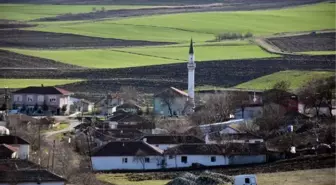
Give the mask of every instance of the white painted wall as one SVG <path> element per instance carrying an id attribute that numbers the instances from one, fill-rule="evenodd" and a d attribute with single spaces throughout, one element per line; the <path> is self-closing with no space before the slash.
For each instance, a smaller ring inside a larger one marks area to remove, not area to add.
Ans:
<path id="1" fill-rule="evenodd" d="M 188 167 L 192 166 L 192 163 L 197 163 L 208 166 L 215 166 L 224 165 L 228 165 L 229 160 L 228 159 L 226 156 L 218 155 L 175 155 L 177 156 L 171 155 L 173 156 L 166 156 L 166 164 L 167 162 L 166 168 L 177 168 Z M 187 156 L 187 163 L 183 163 L 181 160 L 182 156 Z M 211 162 L 211 157 L 216 157 L 216 161 L 215 162 Z"/>
<path id="2" fill-rule="evenodd" d="M 15 185 L 65 185 L 65 182 L 43 182 L 39 184 L 37 183 L 28 182 L 24 183 L 18 183 Z M 0 183 L 0 185 L 12 185 L 9 183 Z"/>
<path id="3" fill-rule="evenodd" d="M 14 147 L 18 147 L 19 149 L 17 153 L 18 157 L 21 159 L 28 159 L 29 157 L 30 145 L 26 145 L 22 144 L 23 145 L 13 145 Z"/>
<path id="4" fill-rule="evenodd" d="M 139 162 L 134 160 L 134 156 L 107 156 L 105 157 L 92 157 L 92 162 L 93 170 L 97 171 L 110 170 L 143 170 L 143 164 Z M 145 163 L 145 168 L 146 170 L 153 169 L 161 169 L 160 161 L 161 162 L 163 158 L 160 156 L 148 156 L 150 159 L 149 163 Z M 123 158 L 127 158 L 127 163 L 123 163 L 122 157 Z M 159 161 L 159 166 L 158 164 Z"/>

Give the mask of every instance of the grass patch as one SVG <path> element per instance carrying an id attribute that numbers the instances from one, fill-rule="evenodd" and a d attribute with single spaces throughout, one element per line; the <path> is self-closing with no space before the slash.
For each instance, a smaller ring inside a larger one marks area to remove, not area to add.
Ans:
<path id="1" fill-rule="evenodd" d="M 120 68 L 142 66 L 176 63 L 188 62 L 188 46 L 182 46 L 180 47 L 141 47 L 117 49 L 95 49 L 73 50 L 37 50 L 15 49 L 6 49 L 8 50 L 22 54 L 38 57 L 50 59 L 70 64 L 94 68 Z M 217 60 L 230 59 L 236 59 L 259 58 L 274 57 L 278 55 L 269 54 L 255 45 L 249 44 L 242 44 L 244 45 L 222 46 L 203 46 L 195 47 L 196 57 L 197 61 Z"/>
<path id="2" fill-rule="evenodd" d="M 17 20 L 31 20 L 40 18 L 45 17 L 51 17 L 63 14 L 72 13 L 72 14 L 92 12 L 95 7 L 96 10 L 100 10 L 104 7 L 105 10 L 124 9 L 135 9 L 153 7 L 151 6 L 138 6 L 116 5 L 53 5 L 31 4 L 0 4 L 0 19 Z"/>
<path id="3" fill-rule="evenodd" d="M 270 35 L 281 32 L 292 32 L 327 29 L 335 29 L 335 6 L 329 3 L 321 3 L 319 4 L 309 5 L 283 9 L 274 10 L 223 12 L 212 12 L 173 14 L 130 18 L 118 20 L 108 20 L 95 22 L 71 23 L 56 25 L 54 24 L 50 25 L 46 24 L 37 28 L 28 28 L 45 31 L 67 33 L 101 37 L 142 40 L 161 41 L 188 42 L 191 36 L 199 41 L 213 40 L 217 34 L 226 32 L 241 33 L 245 33 L 250 32 L 254 35 Z"/>
<path id="4" fill-rule="evenodd" d="M 22 88 L 30 86 L 41 86 L 42 83 L 45 86 L 51 86 L 67 84 L 81 81 L 83 80 L 76 79 L 72 80 L 64 79 L 0 79 L 0 87 L 2 88 L 6 87 L 11 88 Z"/>
<path id="5" fill-rule="evenodd" d="M 335 168 L 330 168 L 326 169 L 308 170 L 304 170 L 285 172 L 271 173 L 257 174 L 257 179 L 258 185 L 304 185 L 331 185 L 335 184 Z M 155 180 L 133 181 L 129 181 L 126 176 L 126 174 L 97 174 L 97 178 L 102 181 L 119 185 L 162 185 L 166 184 L 169 180 Z"/>
<path id="6" fill-rule="evenodd" d="M 308 51 L 304 52 L 297 52 L 300 54 L 316 55 L 336 55 L 336 51 Z"/>
<path id="7" fill-rule="evenodd" d="M 258 78 L 235 86 L 236 88 L 253 89 L 263 90 L 272 88 L 274 84 L 282 80 L 287 81 L 290 83 L 290 88 L 291 90 L 295 90 L 305 85 L 305 84 L 313 79 L 327 78 L 328 77 L 335 75 L 335 73 L 334 72 L 326 71 L 303 71 L 290 70 L 286 71 L 282 71 L 278 72 Z"/>
<path id="8" fill-rule="evenodd" d="M 69 127 L 69 123 L 65 123 L 63 122 L 61 123 L 57 126 L 49 130 L 50 131 L 57 131 L 65 129 Z"/>

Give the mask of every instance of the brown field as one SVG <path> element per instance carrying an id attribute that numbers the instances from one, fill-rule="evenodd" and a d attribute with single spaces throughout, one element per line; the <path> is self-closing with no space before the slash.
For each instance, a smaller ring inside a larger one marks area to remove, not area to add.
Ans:
<path id="1" fill-rule="evenodd" d="M 72 34 L 68 34 L 45 32 L 36 31 L 18 30 L 0 30 L 0 35 L 3 35 L 0 38 L 0 47 L 6 47 L 29 48 L 41 48 L 45 49 L 56 48 L 88 48 L 111 47 L 120 47 L 139 46 L 156 45 L 171 44 L 173 43 L 161 42 L 141 41 L 139 40 L 135 41 L 131 40 L 127 40 L 107 38 L 90 37 Z"/>
<path id="2" fill-rule="evenodd" d="M 336 50 L 335 43 L 336 39 L 335 32 L 332 32 L 328 33 L 321 33 L 311 34 L 292 36 L 280 37 L 276 37 L 267 39 L 267 41 L 281 49 L 282 51 L 289 52 L 295 52 L 316 51 L 334 51 Z"/>
<path id="3" fill-rule="evenodd" d="M 98 2 L 101 4 L 137 4 L 146 5 L 150 4 L 159 5 L 198 5 L 196 6 L 187 6 L 163 7 L 146 9 L 128 10 L 124 9 L 120 10 L 113 10 L 85 13 L 66 15 L 62 15 L 54 17 L 49 17 L 38 19 L 38 21 L 59 21 L 82 20 L 98 19 L 107 18 L 117 18 L 149 15 L 166 14 L 178 13 L 195 12 L 223 11 L 235 11 L 250 10 L 267 9 L 282 8 L 286 7 L 293 6 L 323 2 L 323 0 L 299 0 L 301 1 L 286 0 L 230 0 L 223 2 L 224 1 L 214 0 L 207 1 L 195 0 L 169 1 L 165 0 L 152 1 L 144 0 L 134 1 L 130 0 L 126 1 L 118 0 L 106 0 Z M 77 0 L 73 0 L 71 1 L 66 2 L 70 4 L 75 4 L 80 2 Z M 90 0 L 85 0 L 87 1 L 81 2 L 81 4 L 92 4 Z M 38 1 L 47 3 L 47 0 L 42 0 Z M 211 5 L 209 6 L 210 3 L 216 3 Z M 93 2 L 97 4 L 97 1 Z M 62 4 L 62 1 L 59 2 Z"/>

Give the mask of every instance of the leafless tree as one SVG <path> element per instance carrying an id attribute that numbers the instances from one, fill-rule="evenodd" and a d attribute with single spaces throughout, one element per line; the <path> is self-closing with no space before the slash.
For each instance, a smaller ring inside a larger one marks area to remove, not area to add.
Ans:
<path id="1" fill-rule="evenodd" d="M 121 87 L 119 91 L 120 91 L 120 94 L 122 98 L 126 101 L 131 100 L 137 101 L 139 93 L 138 92 L 136 89 L 136 88 L 129 86 L 125 86 Z"/>
<path id="2" fill-rule="evenodd" d="M 145 170 L 145 166 L 147 155 L 145 152 L 140 149 L 136 152 L 136 153 L 133 159 L 133 161 L 141 164 L 143 169 L 144 170 Z"/>
<path id="3" fill-rule="evenodd" d="M 209 96 L 208 100 L 206 100 L 204 105 L 202 106 L 201 110 L 197 111 L 193 114 L 192 114 L 190 118 L 193 123 L 197 125 L 204 124 L 219 122 L 225 121 L 229 119 L 230 119 L 230 115 L 235 113 L 237 109 L 244 105 L 244 104 L 248 103 L 249 95 L 245 92 L 238 92 L 240 93 L 232 92 L 225 92 L 227 93 L 220 94 L 216 94 Z"/>
<path id="4" fill-rule="evenodd" d="M 169 112 L 169 116 L 173 117 L 172 116 L 174 115 L 174 111 L 172 109 L 172 105 L 173 105 L 176 98 L 176 96 L 172 91 L 168 90 L 163 92 L 160 94 L 160 96 L 162 103 L 162 107 L 167 107 Z"/>

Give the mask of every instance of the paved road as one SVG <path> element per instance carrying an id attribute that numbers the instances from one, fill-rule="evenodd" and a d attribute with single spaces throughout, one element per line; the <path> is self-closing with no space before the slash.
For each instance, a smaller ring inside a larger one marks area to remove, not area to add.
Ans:
<path id="1" fill-rule="evenodd" d="M 68 119 L 68 117 L 66 116 L 55 116 L 54 118 L 58 121 L 65 121 L 70 123 L 69 127 L 66 128 L 61 130 L 56 131 L 52 131 L 44 133 L 43 136 L 45 136 L 47 138 L 53 135 L 66 132 L 70 131 L 75 127 L 81 123 L 79 120 L 75 119 Z"/>

